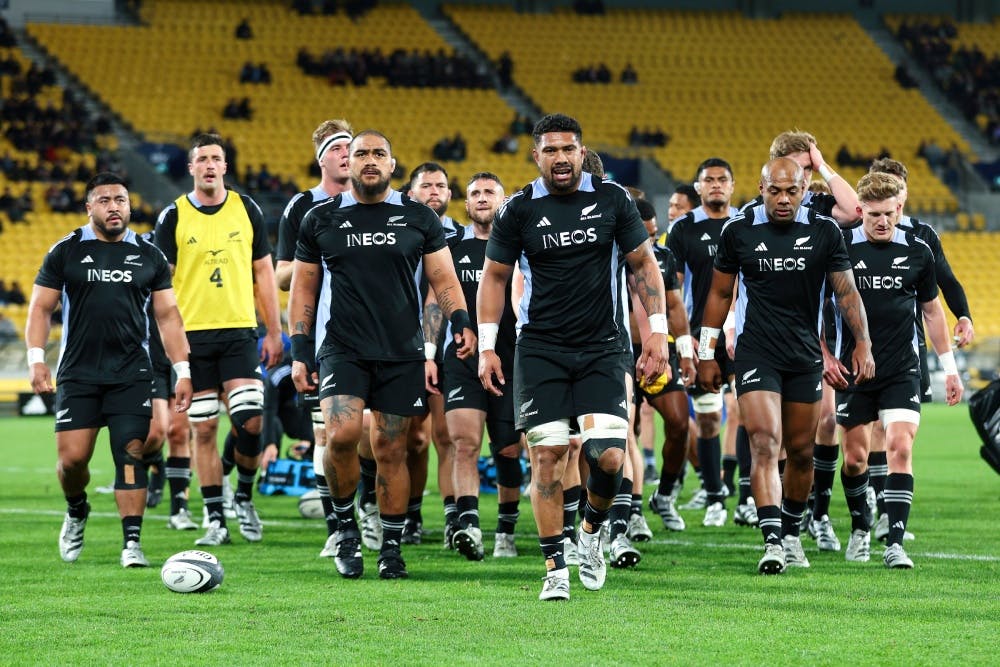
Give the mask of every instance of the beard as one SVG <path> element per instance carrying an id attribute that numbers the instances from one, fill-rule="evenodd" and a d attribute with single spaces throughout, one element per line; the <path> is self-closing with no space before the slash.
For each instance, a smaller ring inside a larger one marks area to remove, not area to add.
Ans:
<path id="1" fill-rule="evenodd" d="M 565 185 L 556 183 L 551 173 L 548 177 L 543 177 L 546 187 L 550 192 L 565 193 L 574 191 L 578 186 L 582 170 L 582 168 L 574 168 L 572 170 L 572 177 Z"/>
<path id="2" fill-rule="evenodd" d="M 106 220 L 100 219 L 93 217 L 91 218 L 94 225 L 103 235 L 112 240 L 121 237 L 127 230 L 129 222 L 129 218 L 126 216 L 122 216 L 120 224 L 120 228 L 114 229 L 109 228 Z"/>
<path id="3" fill-rule="evenodd" d="M 469 214 L 470 221 L 475 224 L 485 227 L 490 225 L 493 221 L 495 216 L 495 212 L 483 212 L 472 210 Z"/>
<path id="4" fill-rule="evenodd" d="M 391 176 L 386 176 L 370 184 L 363 183 L 360 178 L 352 175 L 351 179 L 354 190 L 367 198 L 371 198 L 385 193 L 390 184 Z"/>

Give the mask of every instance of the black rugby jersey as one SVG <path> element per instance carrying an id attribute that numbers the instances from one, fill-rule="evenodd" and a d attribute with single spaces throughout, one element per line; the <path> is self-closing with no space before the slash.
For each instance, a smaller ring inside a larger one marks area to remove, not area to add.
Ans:
<path id="1" fill-rule="evenodd" d="M 678 279 L 678 264 L 672 251 L 667 247 L 654 242 L 653 247 L 653 252 L 662 276 L 666 291 L 680 289 L 681 285 Z"/>
<path id="2" fill-rule="evenodd" d="M 147 305 L 152 292 L 171 288 L 170 267 L 161 251 L 129 230 L 116 242 L 100 241 L 89 224 L 74 231 L 55 244 L 46 255 L 35 281 L 36 285 L 62 291 L 63 328 L 56 382 L 71 381 L 99 384 L 116 384 L 151 378 L 151 364 L 147 349 L 148 341 Z"/>
<path id="3" fill-rule="evenodd" d="M 935 277 L 934 258 L 930 249 L 922 240 L 897 228 L 889 242 L 875 243 L 868 240 L 861 226 L 844 232 L 855 281 L 866 310 L 876 374 L 872 381 L 863 385 L 864 390 L 868 391 L 907 373 L 919 376 L 920 372 L 917 350 L 917 341 L 922 332 L 913 318 L 921 316 L 918 304 L 933 300 L 938 293 Z M 840 324 L 838 313 L 838 329 L 841 335 L 838 356 L 849 369 L 855 342 L 851 332 Z"/>
<path id="4" fill-rule="evenodd" d="M 275 261 L 293 261 L 301 222 L 307 212 L 314 206 L 331 198 L 321 186 L 317 185 L 309 190 L 298 193 L 291 198 L 287 204 L 278 223 L 278 239 L 275 254 Z"/>
<path id="5" fill-rule="evenodd" d="M 513 195 L 498 212 L 486 250 L 488 259 L 510 265 L 518 261 L 526 284 L 519 306 L 520 343 L 542 348 L 618 349 L 624 335 L 618 252 L 632 252 L 649 239 L 634 203 L 624 188 L 613 182 L 596 179 L 586 172 L 582 172 L 579 190 L 567 195 L 550 195 L 541 177 Z"/>
<path id="6" fill-rule="evenodd" d="M 298 193 L 288 202 L 279 221 L 277 247 L 275 253 L 275 261 L 293 261 L 302 220 L 311 208 L 331 198 L 321 186 L 318 185 L 310 190 Z M 329 273 L 324 267 L 321 282 L 321 289 L 317 295 L 315 308 L 316 318 L 315 325 L 307 336 L 311 343 L 310 347 L 317 351 L 323 336 L 317 342 L 316 331 L 325 331 L 330 310 Z"/>
<path id="7" fill-rule="evenodd" d="M 348 191 L 312 208 L 302 220 L 295 257 L 304 262 L 323 265 L 330 274 L 330 303 L 329 318 L 319 356 L 343 351 L 365 360 L 423 360 L 423 339 L 420 322 L 422 306 L 417 283 L 417 269 L 424 255 L 447 247 L 440 220 L 431 209 L 391 189 L 386 199 L 376 204 L 361 204 Z"/>
<path id="8" fill-rule="evenodd" d="M 458 236 L 449 243 L 456 272 L 464 294 L 470 317 L 474 327 L 478 325 L 476 306 L 478 288 L 486 256 L 487 240 L 476 238 L 474 227 L 471 223 L 462 230 L 462 235 Z M 496 352 L 505 366 L 513 363 L 513 358 L 516 335 L 515 331 L 516 319 L 510 302 L 512 281 L 508 281 L 505 290 L 504 308 L 501 316 L 496 344 Z M 447 323 L 446 347 L 454 345 L 451 323 Z"/>
<path id="9" fill-rule="evenodd" d="M 162 342 L 155 316 L 152 300 L 150 298 L 147 308 L 147 319 L 149 326 L 149 332 L 148 350 L 154 369 L 158 367 L 170 366 L 171 364 L 165 352 Z M 139 238 L 153 245 L 155 238 L 155 233 L 151 231 L 142 234 Z"/>
<path id="10" fill-rule="evenodd" d="M 792 223 L 776 224 L 769 221 L 763 205 L 746 210 L 724 226 L 714 267 L 724 273 L 741 274 L 736 311 L 737 361 L 760 360 L 782 371 L 814 370 L 823 366 L 818 337 L 821 307 L 828 273 L 848 270 L 851 266 L 840 230 L 834 220 L 800 206 Z"/>
<path id="11" fill-rule="evenodd" d="M 698 337 L 700 330 L 700 325 L 711 284 L 714 268 L 714 258 L 717 252 L 719 240 L 723 226 L 730 218 L 738 214 L 736 207 L 729 207 L 728 215 L 721 218 L 712 218 L 699 206 L 676 220 L 671 226 L 667 239 L 667 245 L 676 260 L 679 272 L 683 272 L 683 297 L 693 336 Z"/>

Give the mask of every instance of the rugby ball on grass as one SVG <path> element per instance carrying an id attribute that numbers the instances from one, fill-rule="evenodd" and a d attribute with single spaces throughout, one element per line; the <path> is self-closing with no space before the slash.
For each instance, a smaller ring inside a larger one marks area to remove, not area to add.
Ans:
<path id="1" fill-rule="evenodd" d="M 173 555 L 166 561 L 161 569 L 161 579 L 166 587 L 172 591 L 180 593 L 202 593 L 211 591 L 219 587 L 223 581 L 224 571 L 223 567 L 217 558 L 210 553 L 198 550 L 187 550 Z"/>
<path id="2" fill-rule="evenodd" d="M 325 515 L 318 490 L 313 489 L 300 496 L 298 503 L 298 508 L 302 517 L 309 519 L 323 519 Z"/>

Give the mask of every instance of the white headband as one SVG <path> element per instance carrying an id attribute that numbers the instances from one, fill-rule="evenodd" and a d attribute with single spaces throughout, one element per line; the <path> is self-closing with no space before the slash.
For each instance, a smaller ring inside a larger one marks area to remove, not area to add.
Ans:
<path id="1" fill-rule="evenodd" d="M 318 148 L 316 154 L 316 158 L 318 162 L 321 162 L 326 153 L 336 141 L 346 140 L 350 141 L 352 137 L 348 132 L 339 132 L 327 137 Z"/>

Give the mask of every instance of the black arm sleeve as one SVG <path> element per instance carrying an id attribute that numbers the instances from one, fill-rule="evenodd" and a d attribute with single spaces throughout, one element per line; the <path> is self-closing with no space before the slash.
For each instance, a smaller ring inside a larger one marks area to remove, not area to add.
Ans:
<path id="1" fill-rule="evenodd" d="M 953 272 L 942 252 L 936 257 L 935 272 L 939 289 L 950 310 L 956 318 L 967 317 L 971 320 L 971 314 L 966 295 L 964 289 Z"/>

